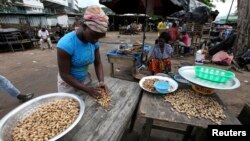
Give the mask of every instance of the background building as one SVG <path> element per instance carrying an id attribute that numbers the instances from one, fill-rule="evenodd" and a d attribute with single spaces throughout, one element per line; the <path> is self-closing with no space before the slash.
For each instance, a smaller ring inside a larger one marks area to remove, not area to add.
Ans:
<path id="1" fill-rule="evenodd" d="M 64 27 L 70 26 L 74 21 L 76 15 L 80 15 L 79 14 L 78 0 L 17 0 L 13 3 L 10 3 L 10 5 L 0 5 L 0 24 L 4 27 L 8 26 L 13 27 L 17 27 L 21 25 L 35 26 L 37 27 L 44 26 L 50 26 L 48 27 L 54 26 L 58 23 Z M 7 1 L 11 2 L 10 0 Z"/>

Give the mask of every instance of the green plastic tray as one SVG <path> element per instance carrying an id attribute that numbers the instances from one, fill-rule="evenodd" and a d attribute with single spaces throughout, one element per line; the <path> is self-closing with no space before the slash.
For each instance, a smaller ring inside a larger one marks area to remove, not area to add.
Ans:
<path id="1" fill-rule="evenodd" d="M 234 78 L 235 76 L 236 75 L 232 72 L 216 68 L 211 67 L 199 66 L 195 66 L 195 73 L 196 77 L 207 80 L 220 83 L 224 83 Z"/>

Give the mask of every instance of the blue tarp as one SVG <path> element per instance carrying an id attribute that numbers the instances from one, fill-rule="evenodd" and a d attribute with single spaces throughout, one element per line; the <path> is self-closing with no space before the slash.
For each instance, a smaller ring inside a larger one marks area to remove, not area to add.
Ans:
<path id="1" fill-rule="evenodd" d="M 107 53 L 107 56 L 110 57 L 115 57 L 113 56 L 118 57 L 122 58 L 120 59 L 125 58 L 133 58 L 135 60 L 136 66 L 140 66 L 142 64 L 141 61 L 142 54 L 135 54 L 131 55 L 129 54 L 119 53 L 117 49 L 113 50 L 112 50 Z"/>
<path id="2" fill-rule="evenodd" d="M 141 53 L 139 54 L 129 54 L 121 53 L 116 49 L 112 50 L 107 53 L 107 56 L 115 56 L 128 57 L 134 57 L 136 59 L 140 57 L 141 57 Z"/>
<path id="3" fill-rule="evenodd" d="M 127 54 L 121 53 L 116 49 L 114 49 L 110 51 L 107 53 L 107 56 L 112 56 L 110 55 L 115 56 L 130 57 L 135 57 L 133 58 L 141 57 L 141 53 L 135 54 Z M 144 45 L 144 51 L 148 53 L 151 53 L 153 49 L 152 46 L 148 45 Z"/>
<path id="4" fill-rule="evenodd" d="M 115 49 L 108 51 L 106 55 L 109 57 L 114 56 L 125 58 L 127 57 L 130 58 L 132 57 L 133 58 L 136 60 L 136 66 L 140 66 L 141 65 L 142 53 L 134 54 L 127 54 L 121 53 L 117 50 L 119 49 Z M 148 45 L 144 45 L 144 51 L 148 53 L 151 53 L 153 49 L 152 46 Z"/>

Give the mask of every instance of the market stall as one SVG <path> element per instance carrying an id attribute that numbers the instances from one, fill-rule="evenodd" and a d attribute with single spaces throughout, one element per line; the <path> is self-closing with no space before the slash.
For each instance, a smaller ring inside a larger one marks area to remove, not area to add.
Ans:
<path id="1" fill-rule="evenodd" d="M 142 78 L 139 83 L 143 91 L 144 89 L 138 111 L 138 117 L 146 119 L 141 135 L 141 140 L 145 141 L 150 139 L 150 134 L 152 129 L 162 130 L 176 133 L 184 135 L 183 140 L 186 141 L 190 139 L 192 131 L 196 127 L 206 129 L 210 125 L 239 125 L 241 124 L 237 118 L 228 110 L 226 106 L 215 92 L 214 89 L 219 90 L 229 90 L 238 88 L 240 85 L 239 81 L 232 72 L 228 72 L 220 69 L 202 66 L 186 66 L 179 68 L 178 72 L 172 75 L 160 74 L 160 76 L 150 76 Z M 160 124 L 160 126 L 153 123 L 159 121 L 162 123 L 169 123 L 186 126 L 186 130 L 165 126 L 161 126 L 165 124 Z M 168 85 L 158 84 L 159 82 L 163 82 Z"/>

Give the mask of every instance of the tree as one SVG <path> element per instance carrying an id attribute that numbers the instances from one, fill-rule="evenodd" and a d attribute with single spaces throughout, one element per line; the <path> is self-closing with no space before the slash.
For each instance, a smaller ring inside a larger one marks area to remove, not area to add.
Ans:
<path id="1" fill-rule="evenodd" d="M 248 0 L 247 1 L 243 0 L 238 0 L 238 13 L 237 30 L 237 36 L 236 45 L 233 50 L 235 56 L 238 56 L 244 53 L 248 49 L 250 49 L 250 1 Z"/>
<path id="2" fill-rule="evenodd" d="M 12 4 L 19 1 L 20 0 L 0 0 L 0 7 L 5 7 L 12 6 Z"/>
<path id="3" fill-rule="evenodd" d="M 212 5 L 213 0 L 197 0 L 209 6 L 210 7 L 214 7 L 213 3 Z M 225 2 L 225 0 L 216 0 L 218 1 Z"/>

